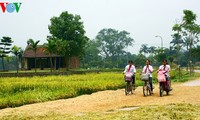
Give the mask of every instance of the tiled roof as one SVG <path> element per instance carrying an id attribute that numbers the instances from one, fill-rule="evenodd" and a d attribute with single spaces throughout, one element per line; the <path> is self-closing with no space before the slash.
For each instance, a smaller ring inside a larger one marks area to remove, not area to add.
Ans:
<path id="1" fill-rule="evenodd" d="M 61 55 L 52 54 L 52 55 L 49 54 L 42 45 L 39 45 L 36 51 L 36 56 L 37 58 L 52 57 L 61 57 Z M 24 58 L 35 58 L 35 54 L 33 50 L 29 48 L 31 47 L 29 46 L 27 46 L 24 53 Z"/>

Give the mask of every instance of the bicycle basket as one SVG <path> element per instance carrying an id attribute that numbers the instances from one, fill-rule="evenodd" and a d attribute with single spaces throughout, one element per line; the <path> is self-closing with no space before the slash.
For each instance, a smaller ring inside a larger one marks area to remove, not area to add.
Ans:
<path id="1" fill-rule="evenodd" d="M 132 81 L 132 79 L 133 73 L 129 72 L 127 72 L 126 71 L 125 76 L 124 78 L 126 82 L 128 82 Z"/>
<path id="2" fill-rule="evenodd" d="M 140 79 L 143 81 L 148 81 L 149 79 L 149 74 L 141 74 Z"/>

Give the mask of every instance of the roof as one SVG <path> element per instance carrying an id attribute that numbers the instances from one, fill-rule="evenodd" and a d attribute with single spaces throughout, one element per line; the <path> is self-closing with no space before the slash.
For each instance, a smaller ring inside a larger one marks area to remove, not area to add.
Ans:
<path id="1" fill-rule="evenodd" d="M 58 55 L 54 54 L 50 55 L 45 49 L 44 46 L 40 45 L 39 45 L 36 51 L 36 57 L 39 58 L 55 57 L 61 57 L 61 55 Z M 31 48 L 30 50 L 30 46 L 27 46 L 25 50 L 24 55 L 23 57 L 26 58 L 35 58 L 35 53 Z"/>

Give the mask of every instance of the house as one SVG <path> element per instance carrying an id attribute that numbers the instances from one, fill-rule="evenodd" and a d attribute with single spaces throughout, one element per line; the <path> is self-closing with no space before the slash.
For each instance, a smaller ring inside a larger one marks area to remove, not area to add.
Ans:
<path id="1" fill-rule="evenodd" d="M 36 55 L 35 53 L 31 48 L 30 50 L 30 46 L 27 46 L 24 53 L 23 57 L 24 63 L 23 68 L 29 70 L 33 69 L 34 67 L 35 69 L 35 57 L 36 59 L 36 68 L 40 68 L 42 70 L 45 68 L 51 68 L 50 59 L 52 58 L 52 64 L 54 68 L 59 69 L 57 68 L 62 68 L 66 67 L 65 60 L 63 56 L 61 55 L 53 54 L 49 54 L 45 49 L 43 45 L 39 45 L 36 51 Z M 78 68 L 79 66 L 79 59 L 76 57 L 71 57 L 70 60 L 69 64 L 69 68 Z"/>

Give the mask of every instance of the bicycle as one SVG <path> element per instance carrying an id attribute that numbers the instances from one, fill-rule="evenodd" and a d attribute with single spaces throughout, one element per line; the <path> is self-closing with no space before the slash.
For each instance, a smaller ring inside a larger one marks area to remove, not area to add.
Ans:
<path id="1" fill-rule="evenodd" d="M 134 90 L 133 86 L 132 81 L 126 81 L 125 94 L 126 95 L 130 94 L 129 93 L 133 94 L 133 90 Z"/>
<path id="2" fill-rule="evenodd" d="M 170 81 L 165 79 L 167 78 L 166 77 L 163 73 L 163 71 L 159 71 L 158 74 L 159 90 L 161 91 L 159 91 L 160 93 L 160 97 L 162 97 L 165 90 L 166 92 L 166 93 L 168 96 L 170 91 L 170 87 L 169 84 L 170 86 Z"/>
<path id="3" fill-rule="evenodd" d="M 133 74 L 131 73 L 126 73 L 124 77 L 125 83 L 126 81 L 125 91 L 125 95 L 126 95 L 130 94 L 128 93 L 133 94 L 134 89 L 135 91 L 135 86 L 136 85 L 132 84 L 133 79 L 132 78 Z"/>
<path id="4" fill-rule="evenodd" d="M 151 87 L 150 84 L 149 79 L 149 75 L 147 74 L 142 74 L 141 76 L 141 80 L 144 81 L 143 90 L 143 94 L 145 97 L 149 95 L 147 94 L 152 95 Z"/>
<path id="5" fill-rule="evenodd" d="M 152 94 L 151 87 L 150 88 L 149 80 L 145 80 L 147 81 L 144 81 L 143 90 L 143 94 L 144 96 L 148 96 L 148 92 L 150 96 Z"/>

